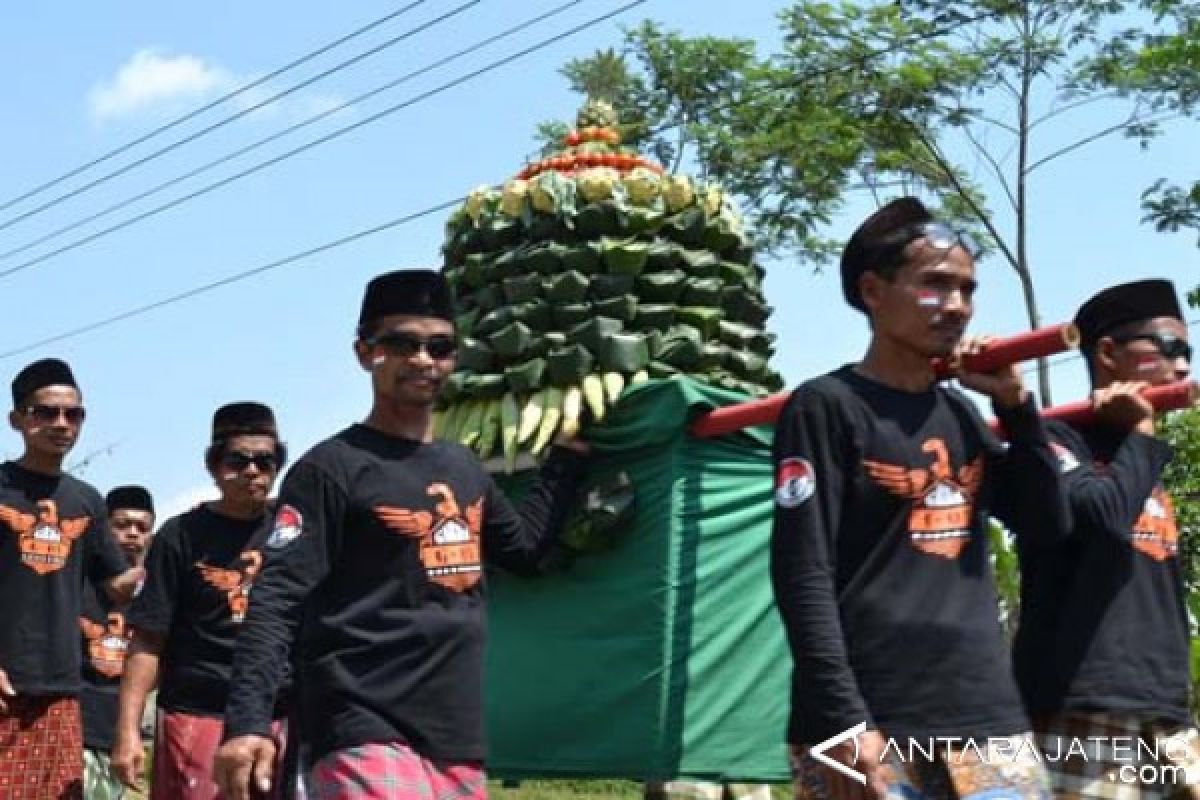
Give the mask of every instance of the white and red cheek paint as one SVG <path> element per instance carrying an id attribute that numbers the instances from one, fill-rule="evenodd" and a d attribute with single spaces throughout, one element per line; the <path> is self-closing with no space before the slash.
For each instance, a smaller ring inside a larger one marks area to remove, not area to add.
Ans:
<path id="1" fill-rule="evenodd" d="M 943 304 L 943 298 L 940 292 L 926 289 L 917 291 L 917 303 L 919 307 L 927 309 L 940 309 Z"/>
<path id="2" fill-rule="evenodd" d="M 1158 372 L 1161 367 L 1161 361 L 1159 357 L 1154 355 L 1145 355 L 1137 357 L 1135 361 L 1135 368 L 1137 372 L 1144 374 Z"/>
<path id="3" fill-rule="evenodd" d="M 379 367 L 386 363 L 387 359 L 386 355 L 380 354 L 373 357 L 371 363 L 373 367 Z"/>

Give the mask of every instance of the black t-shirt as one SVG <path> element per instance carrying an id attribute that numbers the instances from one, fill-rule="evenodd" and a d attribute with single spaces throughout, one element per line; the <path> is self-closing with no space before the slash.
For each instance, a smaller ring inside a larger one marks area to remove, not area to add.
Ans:
<path id="1" fill-rule="evenodd" d="M 482 673 L 485 636 L 483 561 L 517 572 L 533 571 L 569 509 L 583 459 L 568 451 L 555 450 L 517 513 L 468 450 L 446 442 L 425 443 L 389 436 L 364 426 L 354 426 L 315 447 L 290 470 L 281 489 L 274 530 L 266 545 L 267 556 L 238 645 L 225 727 L 226 736 L 267 732 L 269 701 L 299 625 L 296 654 L 300 731 L 315 760 L 333 750 L 373 741 L 401 740 L 429 759 L 468 760 L 483 758 Z"/>
<path id="2" fill-rule="evenodd" d="M 272 517 L 269 513 L 250 521 L 229 518 L 213 511 L 204 505 L 168 520 L 155 536 L 146 560 L 147 579 L 128 614 L 129 625 L 167 637 L 160 662 L 158 706 L 166 710 L 205 715 L 222 715 L 225 706 L 234 642 L 246 611 L 251 584 L 261 568 L 262 556 L 255 543 L 267 534 Z"/>
<path id="3" fill-rule="evenodd" d="M 108 531 L 104 501 L 92 487 L 68 475 L 50 476 L 26 470 L 11 461 L 0 465 L 0 662 L 18 694 L 42 695 L 77 694 L 82 678 L 78 630 L 84 579 L 103 583 L 125 571 L 126 561 Z"/>
<path id="4" fill-rule="evenodd" d="M 1060 458 L 1064 487 L 1074 520 L 1070 538 L 1054 546 L 1023 545 L 1020 550 L 1022 577 L 1022 606 L 1014 652 L 1014 668 L 1030 713 L 1088 710 L 1136 714 L 1188 722 L 1189 643 L 1184 584 L 1178 552 L 1178 533 L 1172 505 L 1160 482 L 1163 469 L 1172 456 L 1169 446 L 1156 438 L 1100 426 L 1077 428 L 1052 422 L 1048 427 Z"/>
<path id="5" fill-rule="evenodd" d="M 105 593 L 90 582 L 86 582 L 83 589 L 83 601 L 79 623 L 82 646 L 82 688 L 80 693 L 85 747 L 106 752 L 112 748 L 117 717 L 119 687 L 132 629 L 127 625 L 124 611 L 118 608 Z"/>
<path id="6" fill-rule="evenodd" d="M 1030 513 L 1058 520 L 1058 531 L 1066 530 L 1066 512 L 1058 493 L 1057 466 L 1032 402 L 1001 413 L 1012 442 L 1007 450 L 993 438 L 972 404 L 959 392 L 941 387 L 914 393 L 888 388 L 845 367 L 800 386 L 780 416 L 775 440 L 776 510 L 772 541 L 772 580 L 795 662 L 788 741 L 799 744 L 816 744 L 862 722 L 893 737 L 972 736 L 980 739 L 1028 730 L 1001 632 L 986 533 L 989 512 L 1012 524 Z"/>

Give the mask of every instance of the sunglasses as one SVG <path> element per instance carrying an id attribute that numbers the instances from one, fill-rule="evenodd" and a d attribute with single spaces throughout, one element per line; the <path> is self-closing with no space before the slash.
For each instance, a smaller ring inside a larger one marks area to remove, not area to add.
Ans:
<path id="1" fill-rule="evenodd" d="M 1171 334 L 1150 332 L 1136 334 L 1120 337 L 1114 337 L 1114 341 L 1119 344 L 1125 344 L 1133 341 L 1140 340 L 1151 342 L 1164 358 L 1173 361 L 1181 358 L 1189 363 L 1192 359 L 1193 349 L 1189 343 Z"/>
<path id="2" fill-rule="evenodd" d="M 368 345 L 382 347 L 393 356 L 406 358 L 414 356 L 422 349 L 433 359 L 440 360 L 452 357 L 457 352 L 457 341 L 453 335 L 434 335 L 427 338 L 403 331 L 393 331 L 381 334 L 368 340 Z"/>
<path id="3" fill-rule="evenodd" d="M 249 453 L 238 451 L 228 451 L 221 456 L 220 462 L 222 466 L 239 472 L 244 470 L 252 464 L 261 472 L 273 471 L 277 469 L 279 462 L 276 454 L 267 452 Z"/>
<path id="4" fill-rule="evenodd" d="M 79 425 L 85 420 L 86 414 L 85 408 L 81 406 L 60 406 L 41 404 L 35 404 L 25 408 L 25 413 L 39 423 L 44 424 L 51 424 L 57 422 L 61 415 L 69 425 Z"/>
<path id="5" fill-rule="evenodd" d="M 898 258 L 902 258 L 904 249 L 912 242 L 924 238 L 934 250 L 947 251 L 959 245 L 976 260 L 982 253 L 982 248 L 974 237 L 967 231 L 953 228 L 944 223 L 935 221 L 905 226 L 886 237 L 882 244 L 882 249 L 889 252 L 894 252 Z"/>

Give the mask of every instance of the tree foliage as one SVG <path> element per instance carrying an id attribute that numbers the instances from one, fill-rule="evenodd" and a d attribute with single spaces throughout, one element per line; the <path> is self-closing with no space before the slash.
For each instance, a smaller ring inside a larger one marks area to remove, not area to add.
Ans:
<path id="1" fill-rule="evenodd" d="M 1137 3 L 1118 0 L 901 0 L 889 3 L 801 0 L 779 12 L 783 45 L 778 53 L 760 54 L 749 41 L 716 37 L 686 38 L 648 21 L 627 32 L 623 47 L 569 62 L 562 70 L 574 90 L 611 99 L 627 122 L 627 136 L 673 169 L 689 163 L 739 196 L 764 249 L 821 266 L 840 248 L 827 229 L 852 193 L 868 192 L 879 202 L 901 193 L 921 195 L 943 214 L 976 229 L 1019 278 L 1030 327 L 1042 324 L 1034 281 L 1036 259 L 1028 247 L 1029 222 L 1040 209 L 1026 188 L 1030 177 L 1103 137 L 1124 133 L 1148 141 L 1171 104 L 1194 103 L 1195 92 L 1181 90 L 1169 100 L 1162 95 L 1171 84 L 1164 70 L 1136 85 L 1132 66 L 1127 73 L 1128 85 L 1115 89 L 1119 65 L 1129 62 L 1140 43 L 1135 33 L 1111 31 Z M 1076 110 L 1101 101 L 1116 103 L 1121 113 L 1109 125 L 1080 131 Z M 1200 211 L 1180 201 L 1194 197 L 1165 189 L 1161 199 L 1176 222 L 1196 219 Z M 1180 40 L 1141 58 L 1146 65 L 1193 54 L 1195 43 Z M 1145 0 L 1163 20 L 1187 4 L 1165 0 Z M 1049 402 L 1049 380 L 1041 371 L 1041 400 Z M 984 175 L 999 188 L 988 198 L 982 190 Z M 561 134 L 563 127 L 543 126 L 543 135 Z M 1041 142 L 1060 142 L 1065 131 L 1068 143 L 1039 149 Z"/>

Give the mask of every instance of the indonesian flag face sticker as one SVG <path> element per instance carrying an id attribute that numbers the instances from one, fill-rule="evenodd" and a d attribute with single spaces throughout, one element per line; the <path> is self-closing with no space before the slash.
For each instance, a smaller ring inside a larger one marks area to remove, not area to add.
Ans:
<path id="1" fill-rule="evenodd" d="M 1135 367 L 1138 373 L 1144 375 L 1158 372 L 1161 368 L 1163 363 L 1161 357 L 1156 354 L 1144 354 L 1137 357 L 1135 363 Z"/>
<path id="2" fill-rule="evenodd" d="M 778 464 L 775 494 L 777 504 L 784 508 L 796 508 L 811 498 L 815 491 L 816 481 L 815 472 L 810 462 L 802 458 L 795 457 L 785 459 Z"/>
<path id="3" fill-rule="evenodd" d="M 303 531 L 303 524 L 302 515 L 293 507 L 289 505 L 282 505 L 277 511 L 272 531 L 266 542 L 266 546 L 273 549 L 283 548 L 300 536 Z"/>
<path id="4" fill-rule="evenodd" d="M 922 289 L 917 292 L 917 303 L 921 308 L 928 309 L 940 309 L 943 303 L 943 299 L 941 293 L 936 290 L 930 289 Z"/>

